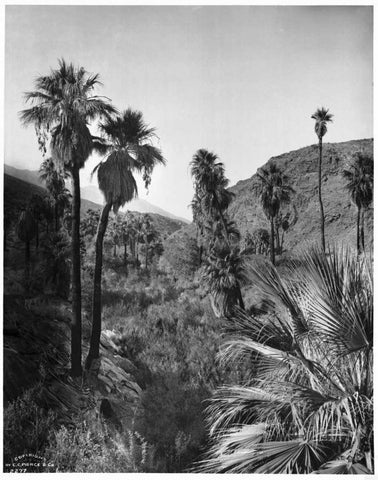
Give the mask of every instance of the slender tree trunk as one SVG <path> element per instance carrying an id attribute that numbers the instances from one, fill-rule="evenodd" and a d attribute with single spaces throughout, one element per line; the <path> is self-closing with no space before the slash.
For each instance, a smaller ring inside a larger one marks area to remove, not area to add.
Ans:
<path id="1" fill-rule="evenodd" d="M 358 254 L 361 253 L 360 236 L 360 218 L 361 208 L 359 207 L 357 207 L 357 252 Z"/>
<path id="2" fill-rule="evenodd" d="M 73 185 L 72 200 L 72 311 L 73 315 L 71 329 L 71 373 L 73 377 L 79 377 L 82 373 L 81 357 L 82 355 L 82 347 L 81 343 L 82 339 L 81 299 L 81 274 L 80 243 L 80 187 L 79 168 L 75 167 L 72 170 L 72 181 Z"/>
<path id="3" fill-rule="evenodd" d="M 99 358 L 99 351 L 100 347 L 102 303 L 101 298 L 102 294 L 101 287 L 102 274 L 103 254 L 103 243 L 104 237 L 108 223 L 109 215 L 112 205 L 111 203 L 107 203 L 104 207 L 102 211 L 98 226 L 96 240 L 95 257 L 94 283 L 92 305 L 92 327 L 89 352 L 85 364 L 86 370 L 89 370 L 94 360 Z"/>
<path id="4" fill-rule="evenodd" d="M 275 260 L 274 241 L 274 217 L 271 217 L 271 226 L 270 245 L 270 258 L 273 265 L 275 265 Z"/>
<path id="5" fill-rule="evenodd" d="M 361 230 L 360 228 L 361 234 L 361 247 L 364 252 L 365 250 L 365 242 L 364 233 L 365 215 L 365 211 L 364 207 L 362 207 L 361 212 Z"/>
<path id="6" fill-rule="evenodd" d="M 148 265 L 148 244 L 146 239 L 146 243 L 145 245 L 146 249 L 145 258 L 145 268 L 147 271 Z"/>
<path id="7" fill-rule="evenodd" d="M 321 244 L 323 252 L 325 252 L 325 221 L 323 204 L 322 197 L 321 187 L 322 181 L 322 139 L 320 136 L 319 141 L 319 152 L 318 175 L 318 194 L 320 209 L 321 234 Z"/>

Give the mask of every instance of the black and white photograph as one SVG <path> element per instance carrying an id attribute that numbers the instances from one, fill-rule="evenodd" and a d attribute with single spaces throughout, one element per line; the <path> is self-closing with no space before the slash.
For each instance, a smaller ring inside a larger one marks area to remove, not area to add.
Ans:
<path id="1" fill-rule="evenodd" d="M 10 2 L 3 8 L 3 135 L 2 216 L 3 384 L 2 471 L 6 474 L 53 473 L 199 474 L 272 474 L 374 475 L 373 340 L 373 184 L 374 132 L 373 5 L 273 5 L 237 4 L 160 5 L 87 3 L 17 4 Z"/>

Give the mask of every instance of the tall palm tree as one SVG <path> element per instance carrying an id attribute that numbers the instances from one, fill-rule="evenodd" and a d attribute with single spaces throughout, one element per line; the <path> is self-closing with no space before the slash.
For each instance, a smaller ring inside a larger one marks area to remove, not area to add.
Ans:
<path id="1" fill-rule="evenodd" d="M 294 190 L 287 184 L 288 180 L 287 176 L 274 164 L 271 163 L 266 169 L 261 168 L 257 173 L 259 181 L 258 190 L 264 212 L 270 223 L 271 228 L 270 239 L 270 255 L 272 264 L 275 265 L 275 218 L 278 214 L 282 205 L 288 203 L 290 199 L 290 195 Z"/>
<path id="2" fill-rule="evenodd" d="M 81 326 L 80 229 L 80 183 L 79 172 L 95 146 L 95 143 L 89 129 L 89 123 L 99 118 L 108 116 L 115 113 L 114 109 L 106 98 L 93 95 L 93 90 L 99 83 L 99 74 L 89 75 L 83 67 L 77 67 L 60 59 L 58 69 L 50 71 L 50 75 L 38 77 L 35 81 L 35 90 L 25 94 L 25 101 L 33 103 L 32 107 L 21 112 L 21 120 L 25 125 L 33 124 L 36 128 L 41 149 L 46 153 L 46 141 L 50 137 L 50 148 L 54 159 L 62 168 L 69 171 L 73 183 L 72 216 L 72 300 L 73 319 L 71 327 L 71 372 L 74 377 L 80 376 L 82 372 L 81 359 Z"/>
<path id="3" fill-rule="evenodd" d="M 152 145 L 152 141 L 155 135 L 155 130 L 146 125 L 141 112 L 129 109 L 114 118 L 110 118 L 99 126 L 105 137 L 104 148 L 108 152 L 105 160 L 99 163 L 96 168 L 99 186 L 105 198 L 105 205 L 101 213 L 96 238 L 96 253 L 92 310 L 92 328 L 89 352 L 86 361 L 86 369 L 91 369 L 93 362 L 99 358 L 99 348 L 101 332 L 101 289 L 103 246 L 103 241 L 106 230 L 111 209 L 117 214 L 119 208 L 136 197 L 138 193 L 137 184 L 134 176 L 135 172 L 143 173 L 143 178 L 146 188 L 150 184 L 152 171 L 157 164 L 166 164 L 160 149 Z"/>
<path id="4" fill-rule="evenodd" d="M 318 173 L 318 194 L 320 209 L 321 231 L 321 243 L 323 251 L 325 251 L 325 218 L 322 197 L 321 189 L 322 169 L 322 140 L 327 131 L 327 123 L 332 121 L 333 115 L 329 113 L 329 110 L 323 107 L 317 109 L 315 113 L 310 117 L 315 120 L 315 132 L 318 137 L 319 152 Z"/>
<path id="5" fill-rule="evenodd" d="M 371 259 L 352 256 L 346 249 L 333 250 L 326 257 L 320 246 L 289 265 L 283 277 L 273 266 L 259 265 L 253 267 L 251 280 L 260 288 L 266 310 L 264 318 L 239 313 L 229 327 L 230 334 L 221 350 L 221 359 L 229 364 L 245 362 L 251 370 L 252 376 L 241 385 L 224 386 L 217 391 L 207 411 L 213 445 L 199 468 L 209 473 L 258 473 L 301 474 L 315 472 L 326 474 L 347 473 L 373 473 L 373 281 Z"/>
<path id="6" fill-rule="evenodd" d="M 225 241 L 229 245 L 229 239 L 227 231 L 227 224 L 224 213 L 233 198 L 233 194 L 227 190 L 229 181 L 225 176 L 223 163 L 218 161 L 217 155 L 204 149 L 199 149 L 194 155 L 191 164 L 191 174 L 194 179 L 195 185 L 195 192 L 199 199 L 202 205 L 202 210 L 214 220 L 218 216 L 223 226 Z M 198 207 L 195 203 L 195 207 L 198 211 Z"/>
<path id="7" fill-rule="evenodd" d="M 373 199 L 373 161 L 372 157 L 359 152 L 354 161 L 350 166 L 350 168 L 343 171 L 343 176 L 347 181 L 346 188 L 350 195 L 353 202 L 357 208 L 357 252 L 361 253 L 361 245 L 364 250 L 364 229 L 363 220 L 360 228 L 360 221 L 361 209 L 363 213 L 369 207 Z"/>

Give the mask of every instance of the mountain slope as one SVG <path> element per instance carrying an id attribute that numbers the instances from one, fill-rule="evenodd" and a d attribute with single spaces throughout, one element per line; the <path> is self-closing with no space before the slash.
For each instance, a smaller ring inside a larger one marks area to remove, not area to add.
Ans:
<path id="1" fill-rule="evenodd" d="M 345 181 L 342 175 L 343 170 L 348 167 L 354 154 L 362 150 L 373 156 L 373 139 L 368 139 L 336 143 L 325 143 L 323 147 L 322 192 L 325 214 L 325 231 L 327 243 L 344 242 L 354 248 L 356 241 L 356 210 L 345 188 Z M 318 147 L 316 144 L 272 158 L 263 167 L 273 163 L 280 167 L 287 176 L 290 184 L 295 191 L 292 197 L 292 204 L 296 207 L 298 218 L 297 223 L 290 228 L 286 234 L 284 246 L 287 250 L 298 249 L 308 243 L 320 242 L 320 217 L 317 190 Z M 264 214 L 256 190 L 258 179 L 256 174 L 250 178 L 239 182 L 229 189 L 236 195 L 229 209 L 230 216 L 235 220 L 243 236 L 247 231 L 252 232 L 258 228 L 266 228 L 269 232 L 269 223 Z M 365 215 L 366 231 L 366 246 L 372 241 L 373 218 L 373 208 Z"/>

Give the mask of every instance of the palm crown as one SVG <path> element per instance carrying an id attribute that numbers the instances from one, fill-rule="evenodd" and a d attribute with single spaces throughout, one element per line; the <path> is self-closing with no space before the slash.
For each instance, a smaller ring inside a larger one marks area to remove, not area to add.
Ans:
<path id="1" fill-rule="evenodd" d="M 373 160 L 370 156 L 358 153 L 354 161 L 350 166 L 349 170 L 344 170 L 343 175 L 347 181 L 346 188 L 349 192 L 353 201 L 357 207 L 363 207 L 367 208 L 371 203 L 373 199 Z"/>
<path id="2" fill-rule="evenodd" d="M 165 161 L 159 148 L 152 145 L 152 140 L 155 135 L 153 128 L 149 128 L 144 122 L 141 112 L 129 109 L 114 118 L 109 118 L 99 126 L 105 137 L 103 144 L 103 150 L 108 153 L 106 159 L 98 164 L 93 171 L 97 171 L 99 187 L 104 194 L 107 203 L 112 204 L 114 212 L 138 195 L 137 183 L 132 172 L 142 172 L 146 187 L 149 185 L 152 171 L 157 164 L 165 165 Z"/>
<path id="3" fill-rule="evenodd" d="M 67 64 L 62 58 L 59 62 L 59 68 L 51 71 L 51 75 L 38 77 L 35 82 L 36 91 L 25 93 L 25 100 L 34 104 L 31 108 L 23 110 L 20 114 L 21 119 L 24 124 L 34 124 L 39 132 L 39 141 L 42 147 L 46 151 L 45 145 L 47 134 L 51 134 L 51 150 L 55 153 L 54 157 L 62 162 L 67 167 L 71 170 L 74 166 L 82 168 L 92 149 L 92 136 L 87 125 L 97 118 L 114 114 L 116 110 L 105 97 L 92 95 L 96 85 L 100 83 L 98 74 L 89 75 L 83 67 L 76 68 L 73 64 Z"/>
<path id="4" fill-rule="evenodd" d="M 264 212 L 269 219 L 274 218 L 278 213 L 281 205 L 288 202 L 290 198 L 290 194 L 293 190 L 287 183 L 288 179 L 276 165 L 270 164 L 267 169 L 262 169 L 257 174 L 260 181 L 259 190 L 260 195 Z"/>
<path id="5" fill-rule="evenodd" d="M 191 162 L 191 172 L 196 184 L 196 193 L 204 202 L 204 206 L 207 211 L 220 209 L 225 210 L 228 206 L 233 196 L 232 194 L 225 189 L 228 187 L 229 181 L 225 176 L 224 167 L 223 163 L 218 161 L 217 155 L 204 149 L 199 149 L 195 154 Z"/>
<path id="6" fill-rule="evenodd" d="M 240 312 L 229 327 L 231 334 L 222 351 L 221 358 L 228 364 L 233 361 L 237 365 L 244 361 L 253 366 L 254 378 L 239 386 L 222 387 L 215 396 L 208 411 L 214 445 L 200 467 L 212 473 L 309 473 L 317 469 L 321 473 L 372 473 L 373 386 L 372 370 L 373 326 L 372 275 L 371 260 L 352 257 L 348 251 L 333 250 L 327 258 L 320 250 L 313 250 L 299 260 L 289 263 L 284 277 L 267 265 L 258 265 L 252 268 L 252 279 L 262 293 L 267 314 L 263 319 Z"/>
<path id="7" fill-rule="evenodd" d="M 323 107 L 317 109 L 315 113 L 310 117 L 315 120 L 315 131 L 320 140 L 326 133 L 327 131 L 327 124 L 328 122 L 332 122 L 333 114 L 330 114 L 328 109 L 327 109 Z"/>

